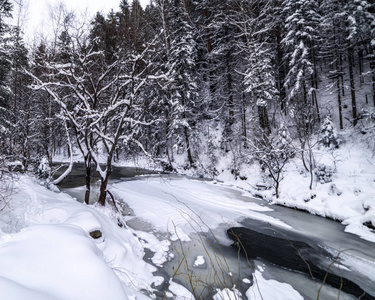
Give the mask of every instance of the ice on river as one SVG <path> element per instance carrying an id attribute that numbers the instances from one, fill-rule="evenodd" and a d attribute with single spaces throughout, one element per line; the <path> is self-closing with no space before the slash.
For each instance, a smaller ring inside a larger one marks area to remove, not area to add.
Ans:
<path id="1" fill-rule="evenodd" d="M 209 183 L 196 180 L 186 179 L 167 180 L 161 177 L 147 177 L 142 180 L 132 181 L 125 181 L 118 183 L 112 185 L 113 192 L 126 202 L 134 212 L 134 216 L 152 224 L 153 228 L 160 231 L 169 233 L 172 240 L 190 241 L 190 233 L 206 231 L 213 229 L 224 223 L 230 226 L 236 226 L 238 221 L 244 218 L 250 218 L 267 222 L 273 225 L 286 228 L 291 228 L 289 225 L 275 218 L 263 214 L 263 212 L 272 211 L 268 206 L 263 206 L 258 203 L 252 202 L 250 197 L 243 196 L 244 200 L 239 200 L 235 198 L 232 190 L 218 186 L 213 186 L 215 183 Z"/>

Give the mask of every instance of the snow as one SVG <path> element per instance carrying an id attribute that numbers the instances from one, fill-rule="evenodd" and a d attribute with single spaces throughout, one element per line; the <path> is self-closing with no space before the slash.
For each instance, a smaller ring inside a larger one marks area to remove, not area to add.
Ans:
<path id="1" fill-rule="evenodd" d="M 0 246 L 0 277 L 3 285 L 2 294 L 2 299 L 10 299 L 17 291 L 14 286 L 6 285 L 10 280 L 14 285 L 18 284 L 23 295 L 25 289 L 40 291 L 52 299 L 128 299 L 127 294 L 118 278 L 113 271 L 107 264 L 95 244 L 87 238 L 86 233 L 80 227 L 64 224 L 53 225 L 34 225 L 23 230 L 10 241 Z"/>
<path id="2" fill-rule="evenodd" d="M 86 205 L 78 202 L 67 194 L 49 190 L 32 178 L 22 175 L 13 182 L 14 192 L 0 215 L 0 286 L 2 290 L 2 299 L 95 299 L 147 299 L 152 296 L 155 288 L 163 283 L 164 278 L 153 274 L 157 268 L 143 260 L 146 248 L 152 251 L 151 262 L 156 266 L 161 266 L 174 257 L 170 252 L 171 240 L 191 241 L 190 235 L 200 231 L 207 231 L 224 223 L 236 225 L 238 220 L 249 216 L 282 226 L 289 227 L 279 220 L 260 214 L 271 210 L 258 204 L 234 199 L 228 189 L 223 189 L 210 183 L 186 179 L 166 181 L 158 177 L 144 178 L 134 181 L 118 182 L 111 187 L 116 194 L 121 195 L 137 216 L 126 216 L 127 221 L 133 221 L 137 218 L 151 223 L 151 231 L 147 232 L 117 226 L 117 219 L 121 217 L 110 206 Z M 178 299 L 193 299 L 193 295 L 185 288 L 171 279 L 166 295 Z M 217 290 L 217 295 L 233 295 L 237 297 L 239 292 L 235 289 L 229 290 Z M 199 254 L 195 256 L 195 267 L 203 266 L 206 260 L 203 255 Z M 99 229 L 103 236 L 93 240 L 89 233 Z"/>
<path id="3" fill-rule="evenodd" d="M 197 232 L 206 232 L 211 229 L 216 228 L 223 223 L 232 226 L 238 225 L 237 221 L 247 217 L 255 219 L 286 228 L 291 228 L 290 226 L 275 218 L 262 214 L 262 212 L 272 211 L 269 207 L 264 206 L 254 203 L 241 201 L 234 199 L 233 195 L 218 187 L 213 189 L 210 183 L 195 180 L 183 179 L 169 181 L 159 177 L 149 177 L 142 179 L 141 177 L 136 181 L 127 181 L 116 183 L 112 185 L 112 190 L 130 206 L 136 216 L 144 221 L 151 223 L 153 228 L 158 231 L 164 232 L 169 234 L 172 241 L 180 239 L 182 241 L 190 241 L 189 234 Z M 152 204 L 152 209 L 145 209 L 145 206 Z"/>
<path id="4" fill-rule="evenodd" d="M 171 280 L 169 283 L 168 291 L 166 294 L 166 296 L 171 297 L 173 297 L 173 299 L 180 300 L 193 300 L 195 299 L 192 293 L 191 293 L 184 287 L 178 284 Z"/>
<path id="5" fill-rule="evenodd" d="M 227 288 L 223 289 L 224 290 L 217 289 L 217 293 L 214 295 L 213 300 L 238 300 L 243 299 L 241 294 L 235 287 L 231 289 Z"/>
<path id="6" fill-rule="evenodd" d="M 267 280 L 263 277 L 261 272 L 257 269 L 254 274 L 255 282 L 247 291 L 246 294 L 247 298 L 253 300 L 272 300 L 276 299 L 291 300 L 303 300 L 303 297 L 295 290 L 289 284 L 278 282 L 274 280 Z"/>
<path id="7" fill-rule="evenodd" d="M 317 215 L 340 220 L 347 231 L 375 243 L 375 234 L 363 224 L 369 222 L 375 225 L 375 159 L 370 147 L 366 146 L 348 132 L 339 136 L 342 141 L 338 149 L 314 148 L 315 162 L 331 171 L 326 182 L 314 179 L 312 191 L 308 189 L 310 178 L 298 157 L 287 163 L 280 186 L 280 198 L 276 199 L 273 189 L 268 189 L 272 184 L 256 165 L 238 170 L 242 176 L 246 176 L 248 180 L 235 180 L 228 168 L 229 157 L 223 156 L 217 163 L 217 170 L 224 170 L 215 181 L 210 182 L 174 177 L 168 178 L 157 176 L 138 177 L 136 181 L 117 181 L 110 186 L 111 191 L 128 205 L 133 214 L 122 217 L 109 206 L 87 205 L 79 203 L 67 194 L 49 190 L 28 176 L 21 176 L 13 182 L 13 191 L 5 205 L 0 206 L 0 286 L 3 299 L 141 299 L 154 297 L 155 288 L 164 284 L 164 278 L 154 274 L 156 267 L 162 267 L 174 257 L 170 251 L 173 241 L 191 241 L 193 234 L 219 228 L 223 223 L 227 226 L 238 226 L 240 221 L 245 218 L 255 219 L 280 227 L 291 229 L 286 223 L 266 214 L 273 209 L 265 202 L 251 200 L 251 194 L 260 196 L 269 202 L 302 209 Z M 248 299 L 280 299 L 302 299 L 301 295 L 288 284 L 264 278 L 260 269 L 254 272 L 255 283 L 245 292 Z M 353 257 L 342 254 L 342 260 L 354 271 L 372 279 L 374 264 L 360 258 L 353 262 Z M 175 299 L 194 299 L 193 294 L 170 278 L 166 296 Z M 246 298 L 235 287 L 216 289 L 215 299 L 239 299 Z M 194 254 L 192 262 L 197 271 L 204 266 L 209 258 L 199 252 Z M 148 231 L 129 228 L 120 228 L 117 224 L 118 218 L 123 218 L 129 224 L 140 222 Z M 101 230 L 102 238 L 94 239 L 88 234 L 95 230 Z M 221 244 L 231 243 L 223 233 L 217 237 Z M 149 263 L 143 260 L 147 249 L 151 251 Z M 150 161 L 139 159 L 140 166 L 147 167 Z M 256 189 L 257 184 L 265 185 L 265 190 Z M 250 284 L 249 279 L 243 279 L 243 283 Z"/>
<path id="8" fill-rule="evenodd" d="M 126 230 L 117 226 L 111 209 L 85 205 L 77 202 L 66 194 L 53 192 L 40 185 L 34 180 L 23 175 L 15 184 L 16 192 L 0 217 L 0 284 L 2 288 L 2 299 L 110 299 L 126 299 L 145 298 L 138 292 L 142 290 L 152 293 L 152 283 L 160 282 L 160 278 L 152 275 L 156 268 L 143 261 L 144 249 L 142 245 L 130 230 Z M 91 230 L 100 230 L 103 234 L 102 238 L 95 240 L 88 235 Z"/>
<path id="9" fill-rule="evenodd" d="M 198 255 L 196 258 L 196 259 L 193 265 L 195 267 L 197 267 L 205 264 L 205 260 L 203 256 L 202 255 Z"/>
<path id="10" fill-rule="evenodd" d="M 341 143 L 338 149 L 331 149 L 315 146 L 314 151 L 314 158 L 317 166 L 323 166 L 332 171 L 331 182 L 322 183 L 314 176 L 312 190 L 309 190 L 310 180 L 310 175 L 303 167 L 302 162 L 299 156 L 291 160 L 285 167 L 282 174 L 283 178 L 280 184 L 280 198 L 275 198 L 274 189 L 259 190 L 256 186 L 260 183 L 265 186 L 272 186 L 272 182 L 255 166 L 240 169 L 241 175 L 247 177 L 247 181 L 235 180 L 227 170 L 218 176 L 218 180 L 222 181 L 227 185 L 240 187 L 254 195 L 259 196 L 272 203 L 308 211 L 313 214 L 341 221 L 346 226 L 345 231 L 355 234 L 368 241 L 375 242 L 375 232 L 363 224 L 369 222 L 375 225 L 375 157 L 370 145 L 366 146 L 367 142 L 361 140 L 361 136 L 357 131 L 349 130 L 339 136 Z M 222 164 L 226 165 L 224 157 Z"/>

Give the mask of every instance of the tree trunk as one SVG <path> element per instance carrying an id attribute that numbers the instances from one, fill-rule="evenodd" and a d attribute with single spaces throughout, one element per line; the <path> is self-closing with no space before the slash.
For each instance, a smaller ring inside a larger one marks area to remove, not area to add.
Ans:
<path id="1" fill-rule="evenodd" d="M 234 108 L 233 93 L 232 89 L 233 85 L 231 72 L 230 67 L 230 54 L 228 50 L 226 57 L 227 73 L 227 87 L 229 95 L 228 97 L 228 101 L 229 117 L 227 127 L 228 125 L 228 130 L 230 131 L 232 126 L 234 123 Z"/>
<path id="2" fill-rule="evenodd" d="M 85 195 L 85 203 L 88 204 L 89 204 L 89 200 L 91 188 L 91 157 L 85 157 L 85 172 L 86 170 L 85 181 L 86 188 Z"/>
<path id="3" fill-rule="evenodd" d="M 194 162 L 191 151 L 190 142 L 190 137 L 188 131 L 189 130 L 185 127 L 184 129 L 185 133 L 185 139 L 187 151 L 188 158 L 190 166 L 192 167 L 194 166 Z"/>
<path id="4" fill-rule="evenodd" d="M 276 197 L 278 200 L 279 196 L 279 181 L 276 181 L 275 184 L 275 189 Z"/>
<path id="5" fill-rule="evenodd" d="M 348 58 L 349 66 L 350 86 L 351 90 L 352 106 L 352 110 L 353 126 L 356 126 L 357 122 L 357 112 L 356 103 L 355 86 L 353 70 L 354 62 L 353 48 L 349 46 L 348 51 Z"/>
<path id="6" fill-rule="evenodd" d="M 284 86 L 285 80 L 285 76 L 286 76 L 284 67 L 283 62 L 283 53 L 281 41 L 282 41 L 281 30 L 281 26 L 278 25 L 276 28 L 276 34 L 277 56 L 277 84 L 280 95 L 280 100 L 281 110 L 285 115 L 287 112 L 286 95 L 285 84 Z M 279 6 L 279 2 L 277 1 L 276 0 L 276 4 L 277 8 Z"/>
<path id="7" fill-rule="evenodd" d="M 338 75 L 337 80 L 337 89 L 338 101 L 339 117 L 339 123 L 340 129 L 343 129 L 343 124 L 342 107 L 341 93 L 340 88 L 340 78 Z"/>
<path id="8" fill-rule="evenodd" d="M 341 59 L 341 55 L 338 52 L 337 45 L 340 43 L 337 39 L 336 27 L 337 27 L 334 21 L 333 20 L 334 40 L 334 58 L 336 62 L 336 73 L 334 78 L 336 81 L 337 87 L 338 105 L 339 115 L 339 119 L 340 129 L 343 129 L 343 121 L 342 110 L 341 89 L 340 80 L 342 81 L 342 85 L 344 85 L 343 78 L 342 74 L 343 74 Z"/>
<path id="9" fill-rule="evenodd" d="M 257 106 L 258 110 L 259 123 L 261 128 L 262 128 L 264 134 L 268 136 L 271 132 L 271 129 L 269 121 L 267 107 L 264 105 L 260 105 L 262 106 Z"/>
<path id="10" fill-rule="evenodd" d="M 22 158 L 22 162 L 23 168 L 26 172 L 29 156 L 29 140 L 30 122 L 30 106 L 29 102 L 28 102 L 26 118 L 26 131 L 25 133 L 26 137 L 24 142 L 23 143 L 23 147 L 22 154 L 23 152 Z"/>
<path id="11" fill-rule="evenodd" d="M 167 120 L 165 128 L 165 143 L 166 153 L 170 167 L 173 171 L 173 149 L 171 146 L 171 151 L 169 151 L 170 139 L 171 139 L 170 134 L 170 123 L 168 117 L 168 113 L 166 113 L 166 120 Z"/>
<path id="12" fill-rule="evenodd" d="M 317 115 L 319 123 L 320 123 L 320 113 L 319 106 L 317 98 L 316 92 L 318 89 L 318 82 L 317 69 L 317 65 L 315 52 L 313 52 L 312 55 L 313 65 L 314 71 L 311 77 L 311 83 L 313 88 L 312 95 L 313 101 L 313 105 L 315 105 Z"/>
<path id="13" fill-rule="evenodd" d="M 108 181 L 111 173 L 111 171 L 109 168 L 106 173 L 105 178 L 101 178 L 100 193 L 98 201 L 98 203 L 102 205 L 103 206 L 105 206 L 107 190 Z M 108 169 L 108 166 L 107 167 Z"/>
<path id="14" fill-rule="evenodd" d="M 114 153 L 115 149 L 114 145 L 118 143 L 115 137 L 115 141 L 110 150 L 108 153 L 107 160 L 106 168 L 105 170 L 100 176 L 101 183 L 100 188 L 100 193 L 98 201 L 102 206 L 105 206 L 106 196 L 107 192 L 107 188 L 108 182 L 112 172 L 112 160 Z M 95 163 L 100 164 L 96 160 Z M 100 168 L 99 164 L 96 168 Z M 117 135 L 117 139 L 118 137 L 120 135 Z"/>
<path id="15" fill-rule="evenodd" d="M 303 89 L 303 97 L 305 105 L 309 104 L 307 102 L 307 91 L 306 87 L 305 74 L 305 70 L 303 73 L 302 85 Z"/>
<path id="16" fill-rule="evenodd" d="M 363 49 L 360 49 L 358 52 L 358 62 L 359 70 L 360 84 L 361 86 L 364 82 L 363 71 Z"/>
<path id="17" fill-rule="evenodd" d="M 247 148 L 247 126 L 246 121 L 247 123 L 246 114 L 246 98 L 245 93 L 242 93 L 242 99 L 243 97 L 242 106 L 242 126 L 243 136 L 244 144 L 244 148 Z"/>
<path id="18" fill-rule="evenodd" d="M 340 75 L 341 81 L 341 86 L 342 96 L 345 97 L 345 91 L 344 76 L 343 63 L 342 56 L 343 55 L 339 54 L 339 65 L 341 76 Z"/>

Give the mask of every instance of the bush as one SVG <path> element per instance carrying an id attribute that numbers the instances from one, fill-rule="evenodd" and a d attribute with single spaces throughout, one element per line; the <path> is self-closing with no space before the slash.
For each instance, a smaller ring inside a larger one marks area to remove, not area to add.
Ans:
<path id="1" fill-rule="evenodd" d="M 48 159 L 44 156 L 43 156 L 36 160 L 35 167 L 35 175 L 42 179 L 47 179 L 49 178 L 51 173 L 51 169 L 49 165 Z"/>
<path id="2" fill-rule="evenodd" d="M 332 182 L 332 176 L 334 172 L 333 172 L 332 168 L 329 167 L 325 165 L 318 165 L 316 169 L 315 170 L 315 174 L 317 178 L 318 181 L 322 184 Z"/>
<path id="3" fill-rule="evenodd" d="M 326 116 L 320 128 L 320 133 L 319 144 L 320 144 L 324 147 L 331 149 L 339 148 L 339 140 L 337 137 L 336 131 L 330 116 Z"/>

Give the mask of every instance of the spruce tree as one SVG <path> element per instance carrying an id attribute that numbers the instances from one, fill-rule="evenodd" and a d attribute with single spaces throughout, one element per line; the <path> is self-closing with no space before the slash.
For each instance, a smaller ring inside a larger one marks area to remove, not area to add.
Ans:
<path id="1" fill-rule="evenodd" d="M 8 42 L 6 35 L 9 31 L 10 28 L 6 19 L 11 17 L 12 6 L 9 0 L 2 0 L 0 3 L 0 154 L 5 154 L 9 155 L 11 151 L 11 147 L 10 142 L 11 135 L 14 128 L 11 119 L 11 104 L 12 92 L 9 85 L 10 61 L 10 54 L 8 46 Z"/>
<path id="2" fill-rule="evenodd" d="M 171 39 L 170 56 L 168 64 L 170 77 L 169 88 L 171 95 L 171 112 L 172 122 L 170 126 L 176 141 L 176 146 L 185 148 L 190 167 L 194 166 L 195 160 L 193 157 L 193 149 L 192 139 L 193 131 L 196 125 L 197 117 L 195 108 L 198 100 L 197 85 L 196 81 L 197 75 L 195 71 L 196 59 L 196 45 L 193 36 L 193 30 L 189 20 L 185 5 L 185 1 L 181 0 L 173 0 L 170 9 L 170 17 L 173 21 L 171 28 Z"/>
<path id="3" fill-rule="evenodd" d="M 289 93 L 289 99 L 292 101 L 303 101 L 304 104 L 308 104 L 308 96 L 312 94 L 314 87 L 310 81 L 315 71 L 313 62 L 316 49 L 315 43 L 319 40 L 317 31 L 320 18 L 318 14 L 318 5 L 316 0 L 284 0 L 283 2 L 286 24 L 285 22 L 286 35 L 283 41 L 285 49 L 285 54 L 289 67 L 285 83 Z"/>

